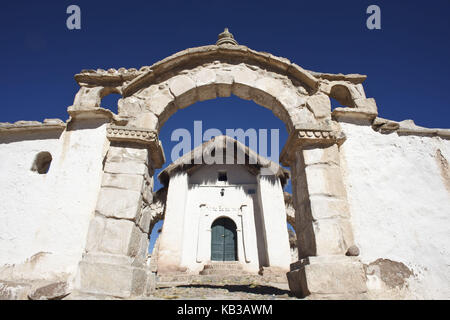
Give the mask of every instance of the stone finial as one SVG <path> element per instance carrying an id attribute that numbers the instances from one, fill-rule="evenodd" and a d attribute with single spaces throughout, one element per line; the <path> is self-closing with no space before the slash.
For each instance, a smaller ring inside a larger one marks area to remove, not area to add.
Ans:
<path id="1" fill-rule="evenodd" d="M 218 40 L 216 43 L 216 45 L 229 44 L 234 45 L 238 45 L 237 41 L 234 39 L 233 35 L 229 32 L 228 28 L 225 28 L 223 32 L 218 35 Z"/>

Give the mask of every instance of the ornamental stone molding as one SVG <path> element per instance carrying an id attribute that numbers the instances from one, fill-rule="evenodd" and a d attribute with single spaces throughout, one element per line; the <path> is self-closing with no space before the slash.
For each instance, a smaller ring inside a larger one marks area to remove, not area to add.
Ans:
<path id="1" fill-rule="evenodd" d="M 294 160 L 294 156 L 295 152 L 301 148 L 310 147 L 315 146 L 320 148 L 335 144 L 341 145 L 345 140 L 345 135 L 341 132 L 336 130 L 329 127 L 316 128 L 310 127 L 312 128 L 297 129 L 293 132 L 289 136 L 287 141 L 281 152 L 280 157 L 280 163 L 285 166 L 291 166 Z"/>
<path id="2" fill-rule="evenodd" d="M 152 130 L 148 130 L 139 128 L 129 127 L 124 127 L 112 125 L 109 125 L 107 129 L 107 137 L 110 141 L 114 141 L 128 143 L 133 143 L 146 145 L 151 151 L 152 164 L 153 168 L 161 168 L 165 161 L 165 157 L 162 145 L 158 138 L 158 133 Z"/>
<path id="3" fill-rule="evenodd" d="M 123 95 L 118 104 L 118 113 L 116 121 L 127 121 L 127 125 L 159 131 L 162 126 L 175 112 L 199 101 L 234 95 L 246 100 L 250 100 L 272 111 L 274 115 L 284 122 L 289 133 L 308 124 L 320 126 L 334 118 L 346 116 L 352 118 L 366 117 L 372 120 L 377 116 L 377 107 L 374 99 L 367 99 L 362 84 L 367 76 L 356 74 L 332 74 L 308 71 L 285 58 L 277 57 L 269 53 L 256 51 L 237 43 L 232 34 L 226 29 L 219 37 L 217 44 L 183 50 L 149 66 L 145 66 L 138 69 L 132 68 L 85 70 L 74 76 L 80 87 L 70 111 L 99 110 L 102 97 L 112 93 Z M 336 108 L 332 113 L 330 97 L 335 98 L 344 107 Z"/>

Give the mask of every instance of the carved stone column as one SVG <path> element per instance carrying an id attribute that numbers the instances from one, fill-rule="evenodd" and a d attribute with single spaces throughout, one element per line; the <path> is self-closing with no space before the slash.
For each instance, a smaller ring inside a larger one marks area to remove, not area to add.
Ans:
<path id="1" fill-rule="evenodd" d="M 296 130 L 289 138 L 287 143 L 282 152 L 281 161 L 284 165 L 291 167 L 292 175 L 293 203 L 295 210 L 295 218 L 299 255 L 299 261 L 291 265 L 291 271 L 287 274 L 291 291 L 301 298 L 311 294 L 316 297 L 335 296 L 343 297 L 348 296 L 354 297 L 363 294 L 367 291 L 364 270 L 358 259 L 347 255 L 354 255 L 354 243 L 346 192 L 341 173 L 339 154 L 339 144 L 343 143 L 344 138 L 330 128 L 307 128 Z"/>
<path id="2" fill-rule="evenodd" d="M 98 198 L 94 217 L 90 224 L 85 252 L 79 266 L 79 271 L 77 277 L 77 288 L 81 292 L 122 297 L 141 295 L 144 291 L 148 277 L 145 265 L 149 239 L 149 228 L 151 217 L 149 210 L 142 210 L 152 202 L 153 174 L 154 169 L 160 167 L 164 161 L 164 156 L 161 145 L 155 132 L 133 128 L 109 126 L 107 130 L 107 136 L 111 143 L 104 164 L 102 184 Z"/>

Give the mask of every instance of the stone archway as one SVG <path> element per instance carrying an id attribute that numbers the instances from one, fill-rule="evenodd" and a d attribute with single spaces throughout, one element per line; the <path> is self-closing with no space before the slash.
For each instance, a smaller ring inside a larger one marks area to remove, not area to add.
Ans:
<path id="1" fill-rule="evenodd" d="M 182 51 L 148 67 L 133 69 L 87 70 L 75 76 L 81 88 L 68 112 L 73 117 L 87 117 L 95 115 L 112 119 L 106 134 L 111 144 L 105 159 L 103 183 L 98 200 L 95 219 L 91 222 L 85 255 L 80 263 L 78 286 L 82 291 L 120 296 L 140 295 L 144 290 L 146 272 L 143 262 L 143 251 L 147 249 L 149 229 L 152 219 L 151 210 L 144 210 L 153 203 L 152 185 L 154 169 L 160 168 L 165 160 L 158 134 L 161 127 L 173 113 L 199 101 L 234 95 L 268 108 L 285 123 L 290 136 L 280 156 L 283 165 L 291 167 L 292 174 L 293 200 L 300 261 L 292 265 L 288 276 L 291 289 L 299 296 L 348 293 L 361 294 L 366 290 L 362 264 L 354 257 L 346 257 L 347 249 L 354 245 L 348 205 L 340 167 L 339 147 L 345 140 L 332 116 L 342 116 L 349 112 L 368 119 L 377 115 L 373 99 L 366 99 L 361 83 L 366 77 L 357 75 L 333 75 L 309 72 L 285 59 L 237 45 L 230 40 L 224 44 L 195 48 Z M 118 92 L 124 97 L 119 100 L 119 114 L 115 115 L 99 106 L 105 92 Z M 343 93 L 336 84 L 350 89 L 344 100 L 352 109 L 338 108 L 332 114 L 329 96 Z M 96 277 L 99 272 L 104 275 L 100 278 Z"/>

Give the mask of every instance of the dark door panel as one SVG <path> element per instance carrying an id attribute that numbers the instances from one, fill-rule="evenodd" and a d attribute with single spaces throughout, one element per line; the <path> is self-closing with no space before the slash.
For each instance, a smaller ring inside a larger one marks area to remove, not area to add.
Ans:
<path id="1" fill-rule="evenodd" d="M 237 240 L 236 227 L 234 223 L 231 219 L 225 218 L 222 218 L 215 220 L 212 226 L 211 235 L 211 261 L 237 261 Z"/>

